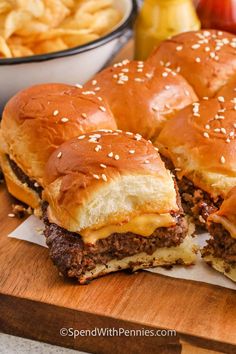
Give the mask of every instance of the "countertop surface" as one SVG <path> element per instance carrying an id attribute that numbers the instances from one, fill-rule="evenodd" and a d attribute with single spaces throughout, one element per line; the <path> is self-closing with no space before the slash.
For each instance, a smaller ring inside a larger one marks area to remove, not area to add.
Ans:
<path id="1" fill-rule="evenodd" d="M 0 354 L 16 354 L 14 353 L 21 354 L 58 354 L 56 353 L 65 354 L 86 354 L 86 353 L 74 350 L 64 348 L 47 344 L 40 342 L 26 339 L 5 334 L 1 333 L 0 334 Z"/>

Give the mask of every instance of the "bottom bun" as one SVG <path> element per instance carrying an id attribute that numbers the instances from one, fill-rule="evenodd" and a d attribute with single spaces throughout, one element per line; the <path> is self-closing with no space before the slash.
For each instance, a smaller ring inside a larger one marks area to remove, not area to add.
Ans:
<path id="1" fill-rule="evenodd" d="M 41 209 L 41 199 L 37 192 L 30 188 L 26 183 L 22 183 L 17 177 L 13 171 L 8 160 L 7 155 L 1 153 L 0 158 L 0 162 L 1 166 L 4 176 L 8 191 L 10 194 L 20 201 L 28 205 L 32 208 L 36 210 L 36 215 Z"/>
<path id="2" fill-rule="evenodd" d="M 158 248 L 151 256 L 144 252 L 128 257 L 126 257 L 120 260 L 114 259 L 103 265 L 101 264 L 97 265 L 94 269 L 90 271 L 86 271 L 78 280 L 80 284 L 85 284 L 91 280 L 113 272 L 128 269 L 133 272 L 141 269 L 150 268 L 158 266 L 170 266 L 178 264 L 185 265 L 190 265 L 194 264 L 196 260 L 197 246 L 193 244 L 193 240 L 191 236 L 187 236 L 183 242 L 179 246 L 175 247 L 165 248 Z"/>
<path id="3" fill-rule="evenodd" d="M 217 271 L 222 273 L 227 277 L 233 281 L 236 282 L 236 264 L 235 266 L 227 262 L 220 258 L 217 258 L 212 255 L 208 255 L 203 257 L 204 261 Z"/>

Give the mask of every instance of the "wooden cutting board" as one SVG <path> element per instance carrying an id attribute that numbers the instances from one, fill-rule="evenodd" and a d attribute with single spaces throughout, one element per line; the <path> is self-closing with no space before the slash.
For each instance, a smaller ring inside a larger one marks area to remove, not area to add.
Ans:
<path id="1" fill-rule="evenodd" d="M 203 354 L 219 352 L 228 353 L 236 353 L 236 296 L 234 291 L 207 284 L 175 279 L 143 271 L 132 275 L 124 273 L 113 274 L 94 281 L 90 285 L 80 286 L 73 282 L 61 279 L 49 258 L 47 249 L 25 242 L 6 237 L 22 222 L 16 218 L 9 218 L 7 214 L 11 212 L 12 201 L 3 183 L 0 187 L 0 331 L 14 335 L 21 336 L 94 353 L 139 354 L 153 353 L 162 354 L 166 353 Z M 144 336 L 138 337 L 117 336 L 109 337 L 96 336 L 64 337 L 60 335 L 60 328 L 92 329 L 96 327 L 100 328 L 149 329 L 172 329 L 177 331 L 177 336 L 157 337 Z"/>

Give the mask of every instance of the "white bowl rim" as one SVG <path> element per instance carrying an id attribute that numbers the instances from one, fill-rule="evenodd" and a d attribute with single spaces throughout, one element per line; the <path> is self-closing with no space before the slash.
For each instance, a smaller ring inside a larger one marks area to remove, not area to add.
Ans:
<path id="1" fill-rule="evenodd" d="M 128 28 L 132 22 L 135 14 L 137 10 L 136 0 L 131 0 L 131 9 L 129 14 L 126 18 L 124 22 L 123 22 L 117 27 L 106 35 L 96 40 L 90 42 L 86 44 L 80 46 L 74 47 L 61 51 L 54 52 L 37 55 L 13 58 L 0 58 L 0 66 L 9 65 L 22 64 L 40 62 L 74 55 L 86 52 L 103 45 L 113 40 L 120 36 L 120 34 Z"/>

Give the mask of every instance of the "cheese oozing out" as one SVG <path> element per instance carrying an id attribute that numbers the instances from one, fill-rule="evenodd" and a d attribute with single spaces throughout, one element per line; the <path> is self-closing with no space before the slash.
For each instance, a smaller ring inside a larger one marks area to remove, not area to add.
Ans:
<path id="1" fill-rule="evenodd" d="M 100 239 L 104 239 L 114 233 L 124 233 L 131 232 L 138 235 L 145 237 L 151 236 L 156 229 L 162 227 L 168 227 L 172 226 L 176 224 L 176 220 L 168 213 L 164 214 L 145 214 L 134 217 L 130 221 L 123 224 L 119 224 L 107 225 L 97 230 L 93 229 L 85 229 L 80 231 L 79 234 L 82 236 L 84 243 L 94 243 Z"/>

